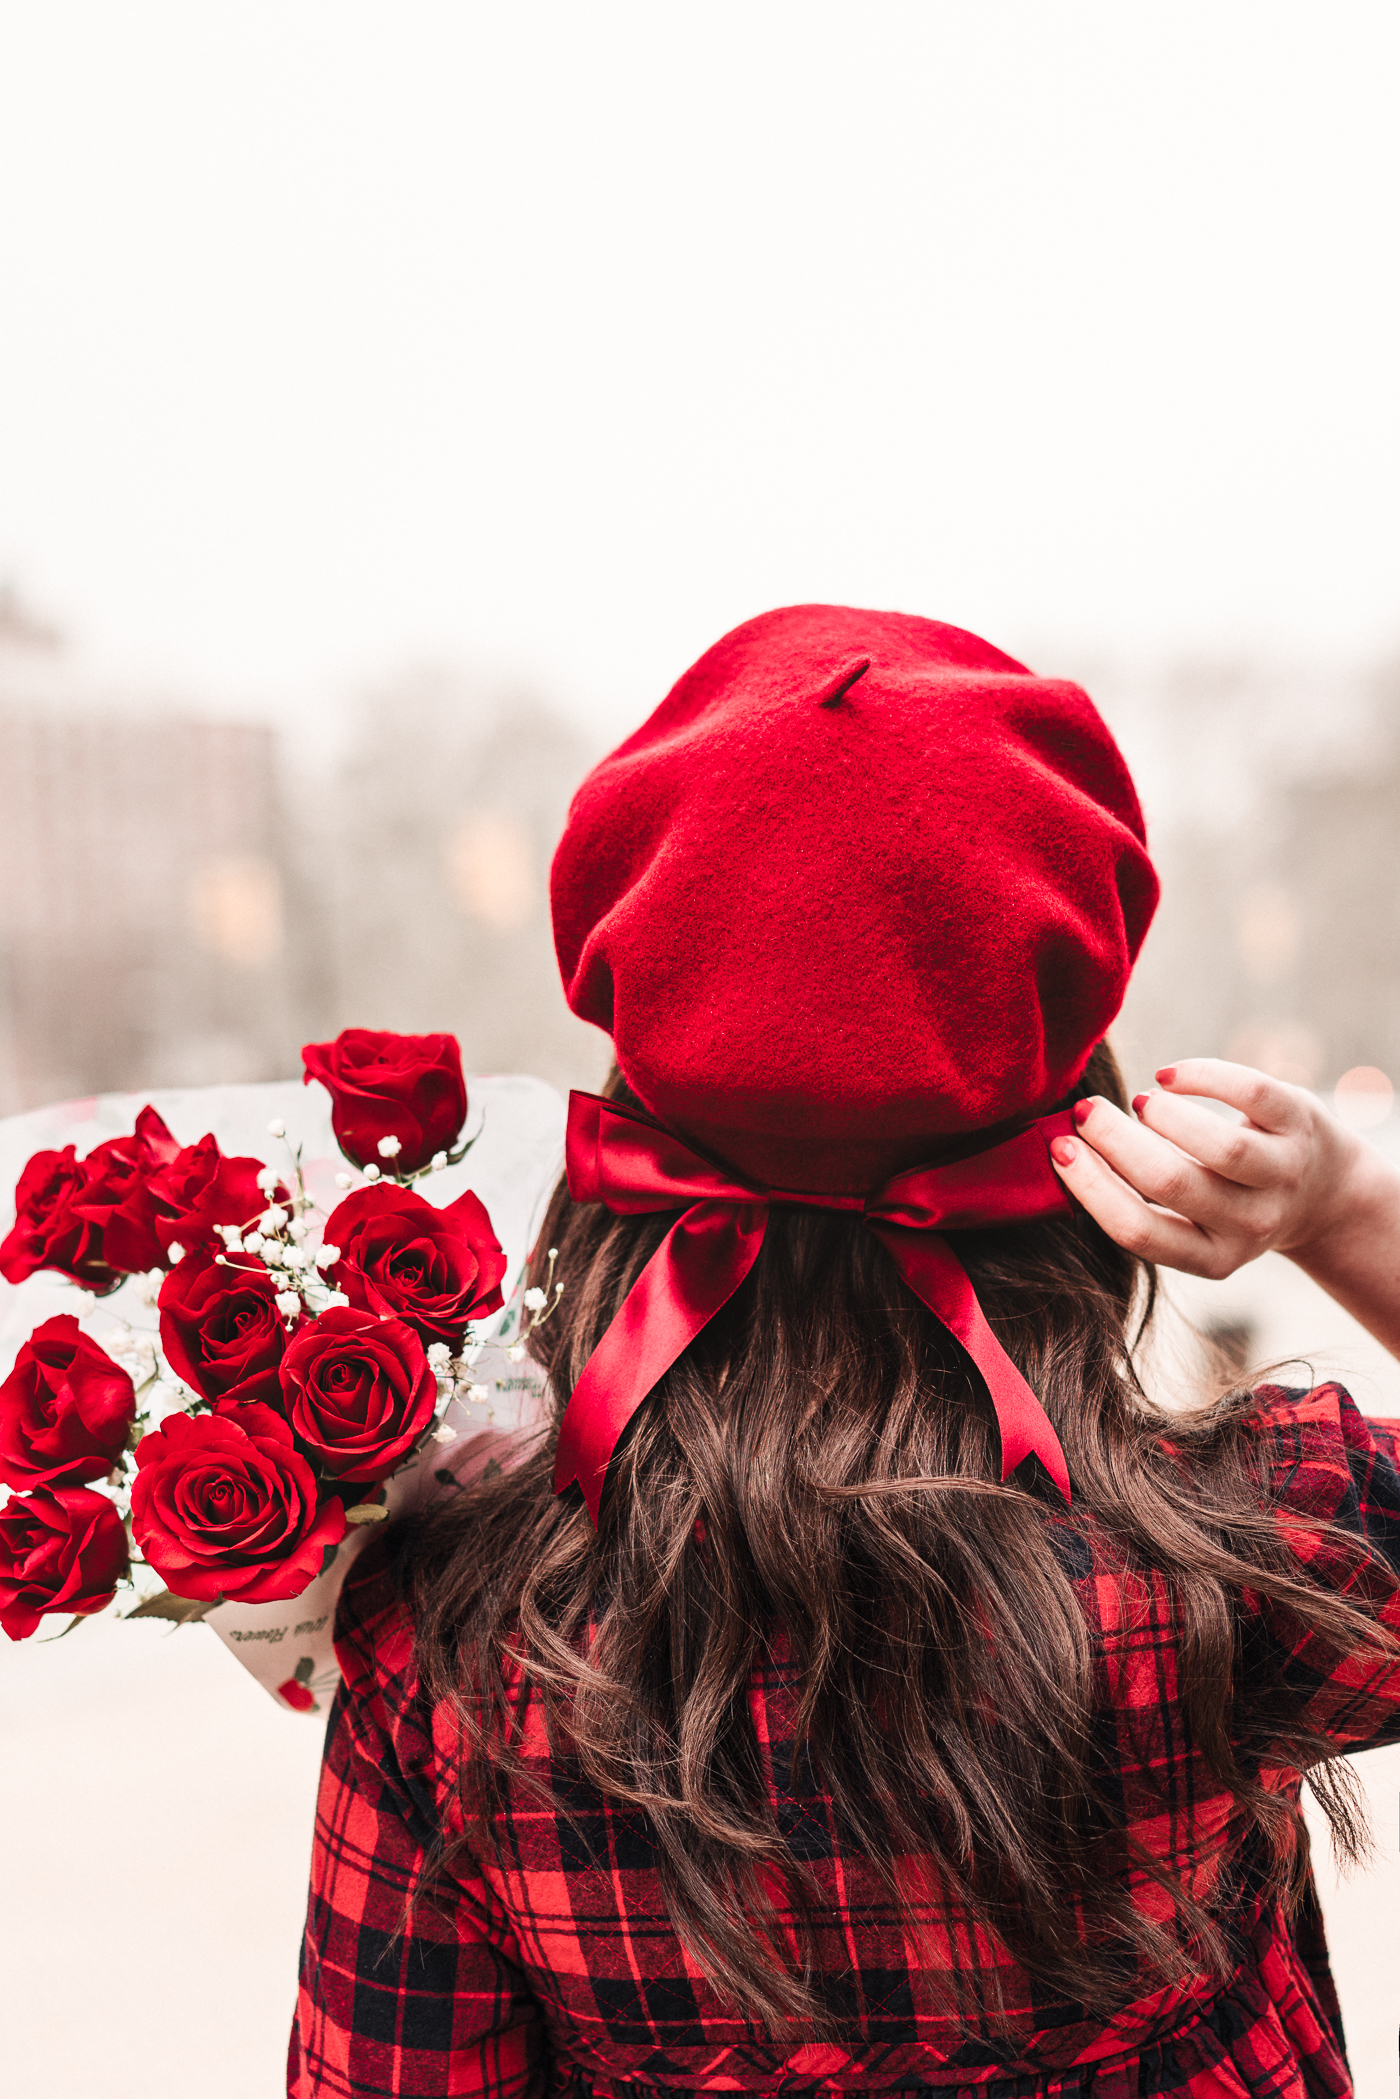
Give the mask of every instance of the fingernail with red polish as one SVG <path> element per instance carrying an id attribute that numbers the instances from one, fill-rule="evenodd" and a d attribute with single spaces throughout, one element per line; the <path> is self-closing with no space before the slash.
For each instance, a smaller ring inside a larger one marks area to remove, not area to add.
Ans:
<path id="1" fill-rule="evenodd" d="M 1177 1068 L 1173 1065 L 1160 1068 L 1155 1075 L 1159 1084 L 1166 1086 L 1170 1085 L 1176 1080 Z"/>
<path id="2" fill-rule="evenodd" d="M 1072 1140 L 1067 1137 L 1059 1136 L 1052 1140 L 1050 1148 L 1052 1158 L 1057 1165 L 1064 1167 L 1073 1164 L 1076 1154 L 1076 1148 Z"/>
<path id="3" fill-rule="evenodd" d="M 1140 1117 L 1149 1097 L 1145 1092 L 1133 1097 L 1132 1106 L 1135 1114 Z"/>
<path id="4" fill-rule="evenodd" d="M 1073 1118 L 1077 1126 L 1082 1127 L 1092 1112 L 1094 1104 L 1088 1100 L 1080 1100 L 1073 1105 Z"/>

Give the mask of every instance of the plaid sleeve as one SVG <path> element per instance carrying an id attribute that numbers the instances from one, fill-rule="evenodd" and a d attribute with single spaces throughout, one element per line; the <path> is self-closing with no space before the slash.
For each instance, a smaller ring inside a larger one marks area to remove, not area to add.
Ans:
<path id="1" fill-rule="evenodd" d="M 431 1778 L 432 1738 L 393 1694 L 404 1689 L 401 1652 L 374 1670 L 374 1628 L 361 1623 L 336 1643 L 346 1677 L 331 1714 L 318 1801 L 297 2013 L 288 2056 L 289 2099 L 448 2099 L 448 2095 L 492 2095 L 492 2099 L 539 2099 L 547 2081 L 547 2051 L 539 2007 L 518 1961 L 514 1939 L 488 1885 L 469 1862 L 444 1883 L 437 1897 L 421 1897 L 406 1914 L 406 1899 L 438 1831 Z M 392 1639 L 412 1650 L 402 1628 L 391 1628 Z"/>
<path id="2" fill-rule="evenodd" d="M 1265 1440 L 1276 1517 L 1312 1579 L 1351 1601 L 1364 1602 L 1381 1625 L 1400 1638 L 1400 1470 L 1396 1469 L 1400 1421 L 1364 1417 L 1346 1389 L 1331 1383 L 1306 1393 L 1268 1391 L 1252 1426 Z M 1277 1651 L 1282 1648 L 1285 1682 L 1302 1696 L 1308 1723 L 1343 1749 L 1352 1750 L 1400 1739 L 1400 1658 L 1343 1653 L 1323 1635 L 1304 1626 L 1292 1611 L 1265 1601 L 1261 1614 Z M 1344 1544 L 1318 1535 L 1318 1522 L 1332 1523 L 1368 1542 L 1375 1554 L 1368 1563 Z"/>

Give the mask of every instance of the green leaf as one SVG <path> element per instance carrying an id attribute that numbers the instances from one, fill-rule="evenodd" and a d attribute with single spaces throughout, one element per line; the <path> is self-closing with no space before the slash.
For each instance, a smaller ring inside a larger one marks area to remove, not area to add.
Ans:
<path id="1" fill-rule="evenodd" d="M 207 1600 L 183 1598 L 165 1590 L 147 1599 L 131 1611 L 124 1614 L 127 1619 L 156 1618 L 171 1621 L 177 1624 L 199 1622 L 212 1610 L 220 1599 Z"/>
<path id="2" fill-rule="evenodd" d="M 347 1524 L 361 1525 L 383 1521 L 388 1518 L 389 1510 L 383 1502 L 363 1503 L 346 1509 L 345 1514 Z"/>

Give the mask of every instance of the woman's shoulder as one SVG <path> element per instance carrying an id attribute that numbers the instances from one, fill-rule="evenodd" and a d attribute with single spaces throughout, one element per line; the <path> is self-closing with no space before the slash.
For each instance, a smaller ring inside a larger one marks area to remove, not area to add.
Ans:
<path id="1" fill-rule="evenodd" d="M 1344 1386 L 1328 1383 L 1304 1390 L 1263 1386 L 1244 1428 L 1259 1443 L 1260 1479 L 1272 1518 L 1311 1586 L 1358 1607 L 1390 1636 L 1400 1635 L 1400 1468 L 1396 1467 L 1400 1420 L 1365 1416 Z M 1263 1614 L 1289 1649 L 1295 1671 L 1306 1670 L 1316 1687 L 1310 1708 L 1323 1731 L 1359 1745 L 1392 1735 L 1400 1685 L 1394 1653 L 1363 1651 L 1333 1630 L 1306 1624 L 1288 1603 L 1262 1601 Z M 1370 1707 L 1363 1723 L 1358 1687 L 1364 1683 Z"/>
<path id="2" fill-rule="evenodd" d="M 1324 1521 L 1354 1522 L 1372 1515 L 1400 1519 L 1400 1418 L 1365 1416 L 1346 1387 L 1332 1381 L 1305 1389 L 1264 1384 L 1255 1392 L 1255 1404 L 1240 1426 L 1257 1443 L 1277 1504 Z"/>
<path id="3" fill-rule="evenodd" d="M 1334 1599 L 1357 1613 L 1353 1628 L 1301 1609 L 1297 1597 L 1257 1595 L 1251 1600 L 1285 1684 L 1299 1697 L 1298 1727 L 1347 1751 L 1396 1739 L 1400 1714 L 1400 1469 L 1396 1469 L 1400 1420 L 1365 1416 L 1344 1386 L 1329 1382 L 1306 1390 L 1262 1387 L 1244 1428 L 1259 1441 L 1260 1477 L 1272 1518 L 1313 1594 Z M 1296 1770 L 1302 1733 L 1269 1753 L 1267 1760 Z"/>
<path id="4" fill-rule="evenodd" d="M 391 1769 L 428 1824 L 463 1834 L 459 1790 L 467 1739 L 464 1733 L 464 1707 L 474 1704 L 473 1692 L 465 1683 L 449 1696 L 435 1690 L 420 1657 L 413 1598 L 414 1577 L 420 1572 L 412 1520 L 387 1524 L 360 1553 L 348 1571 L 340 1594 L 335 1623 L 335 1651 L 343 1678 L 337 1703 L 342 1731 L 353 1740 L 360 1756 L 379 1774 Z M 520 1746 L 547 1757 L 547 1743 L 536 1714 L 521 1713 Z M 503 1683 L 518 1690 L 521 1672 L 502 1665 Z"/>

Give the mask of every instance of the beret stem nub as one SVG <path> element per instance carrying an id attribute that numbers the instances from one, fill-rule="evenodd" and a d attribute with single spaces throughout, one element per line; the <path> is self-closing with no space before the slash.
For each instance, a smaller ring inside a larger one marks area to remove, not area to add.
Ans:
<path id="1" fill-rule="evenodd" d="M 871 659 L 867 656 L 850 661 L 830 679 L 817 695 L 817 704 L 823 707 L 832 707 L 839 703 L 870 667 Z"/>

